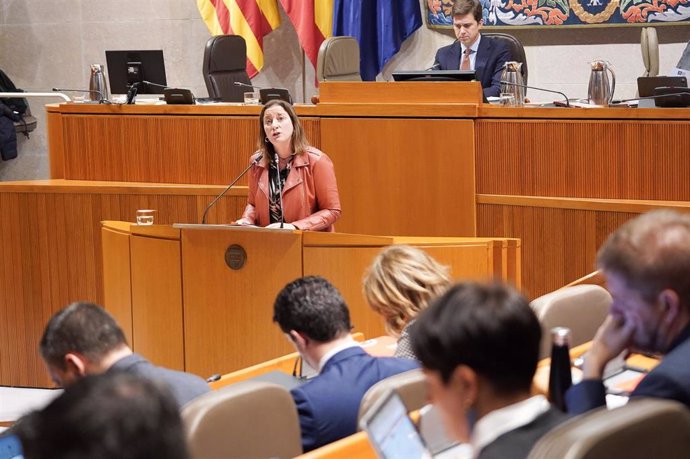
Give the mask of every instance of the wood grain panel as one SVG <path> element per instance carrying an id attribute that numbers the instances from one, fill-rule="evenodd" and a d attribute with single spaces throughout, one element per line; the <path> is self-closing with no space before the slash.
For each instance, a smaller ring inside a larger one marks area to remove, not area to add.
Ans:
<path id="1" fill-rule="evenodd" d="M 530 120 L 477 120 L 477 193 L 484 194 L 632 199 L 690 201 L 690 158 L 690 121 L 624 121 Z"/>
<path id="2" fill-rule="evenodd" d="M 149 188 L 140 183 L 129 195 L 126 187 L 109 188 L 101 184 L 91 187 L 87 185 L 54 185 L 64 181 L 48 182 L 41 184 L 0 184 L 0 318 L 0 385 L 47 387 L 52 386 L 37 352 L 37 346 L 45 324 L 51 315 L 73 301 L 90 301 L 103 304 L 104 300 L 100 220 L 133 220 L 137 208 L 153 208 L 158 210 L 157 223 L 198 222 L 201 212 L 217 189 L 213 187 L 189 191 L 183 187 L 179 195 L 173 186 L 162 190 L 154 185 Z M 247 196 L 239 191 L 221 202 L 214 211 L 211 221 L 229 221 L 239 215 Z"/>
<path id="3" fill-rule="evenodd" d="M 131 271 L 130 244 L 130 237 L 129 233 L 107 228 L 101 228 L 103 271 L 104 296 L 102 304 L 115 319 L 123 330 L 129 344 L 133 345 L 132 312 Z"/>
<path id="4" fill-rule="evenodd" d="M 472 121 L 441 119 L 437 120 L 417 119 L 338 119 L 321 119 L 322 148 L 334 161 L 343 214 L 335 226 L 337 231 L 366 234 L 424 236 L 475 236 L 474 137 Z M 450 132 L 457 140 L 449 144 L 447 136 L 438 134 Z"/>
<path id="5" fill-rule="evenodd" d="M 184 343 L 181 266 L 181 253 L 179 240 L 170 240 L 132 235 L 131 240 L 131 272 L 132 305 L 137 305 L 132 310 L 133 339 L 132 344 L 136 352 L 142 354 L 154 364 L 177 370 L 184 370 Z"/>
<path id="6" fill-rule="evenodd" d="M 478 231 L 480 235 L 503 234 L 510 237 L 520 238 L 522 242 L 522 282 L 524 291 L 531 299 L 559 288 L 593 271 L 597 251 L 608 235 L 626 221 L 638 215 L 637 213 L 593 211 L 501 205 L 479 204 L 478 209 Z"/>
<path id="7" fill-rule="evenodd" d="M 301 234 L 290 232 L 254 231 L 243 229 L 182 229 L 182 260 L 186 359 L 185 366 L 188 371 L 204 376 L 216 373 L 226 373 L 281 356 L 293 350 L 287 339 L 272 321 L 273 305 L 276 295 L 282 287 L 302 274 L 302 263 Z M 247 254 L 247 262 L 243 268 L 235 271 L 226 266 L 224 258 L 225 251 L 232 244 L 237 244 L 244 248 Z"/>
<path id="8" fill-rule="evenodd" d="M 49 150 L 50 176 L 55 179 L 64 178 L 64 144 L 62 119 L 62 115 L 59 113 L 48 111 L 46 117 L 48 146 Z"/>
<path id="9" fill-rule="evenodd" d="M 228 183 L 247 166 L 250 155 L 255 151 L 259 126 L 257 117 L 179 116 L 163 116 L 63 115 L 61 119 L 63 127 L 64 146 L 50 146 L 58 162 L 61 149 L 64 156 L 64 178 L 75 180 L 94 180 L 167 183 L 210 184 L 219 185 Z M 306 134 L 315 147 L 319 147 L 319 119 L 302 119 Z M 246 176 L 238 183 L 246 184 Z"/>
<path id="10" fill-rule="evenodd" d="M 397 82 L 393 83 L 385 82 L 321 82 L 319 89 L 320 104 L 416 104 L 425 103 L 448 104 L 450 100 L 455 104 L 480 104 L 482 100 L 482 91 L 480 83 L 476 82 Z"/>

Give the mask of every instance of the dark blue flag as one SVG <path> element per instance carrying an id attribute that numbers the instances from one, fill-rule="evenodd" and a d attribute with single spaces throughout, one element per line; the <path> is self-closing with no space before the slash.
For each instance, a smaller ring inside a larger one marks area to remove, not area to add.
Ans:
<path id="1" fill-rule="evenodd" d="M 360 69 L 363 80 L 373 81 L 393 55 L 398 52 L 403 41 L 422 25 L 421 9 L 419 0 L 334 0 L 333 36 L 354 36 L 359 42 L 361 58 Z"/>

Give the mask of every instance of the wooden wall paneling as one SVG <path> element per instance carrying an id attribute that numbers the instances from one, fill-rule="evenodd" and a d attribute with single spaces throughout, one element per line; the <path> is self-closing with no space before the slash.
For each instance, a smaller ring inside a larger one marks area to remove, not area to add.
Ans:
<path id="1" fill-rule="evenodd" d="M 129 344 L 133 345 L 132 312 L 132 287 L 130 251 L 130 236 L 128 232 L 123 232 L 101 227 L 103 270 L 103 283 L 104 295 L 103 306 L 116 320 L 124 332 Z"/>
<path id="2" fill-rule="evenodd" d="M 64 150 L 64 177 L 73 180 L 93 180 L 170 183 L 207 184 L 221 185 L 229 182 L 244 169 L 256 147 L 259 126 L 257 117 L 181 116 L 170 116 L 64 115 L 59 119 L 64 126 L 64 147 L 58 144 L 54 147 L 56 159 L 60 150 Z M 304 118 L 302 123 L 311 142 L 318 148 L 320 143 L 319 118 Z M 58 131 L 58 122 L 49 129 Z M 246 176 L 238 184 L 247 184 Z M 60 142 L 61 138 L 56 137 L 50 141 Z"/>
<path id="3" fill-rule="evenodd" d="M 363 234 L 425 236 L 475 236 L 474 124 L 468 120 L 446 119 L 417 119 L 337 118 L 321 120 L 321 132 L 323 149 L 334 161 L 342 208 L 342 216 L 336 224 L 337 231 Z M 448 136 L 438 134 L 452 132 L 453 138 L 462 140 L 448 141 Z"/>
<path id="4" fill-rule="evenodd" d="M 690 200 L 690 164 L 687 147 L 690 143 L 690 121 L 616 120 L 493 120 L 477 119 L 477 194 L 580 197 L 587 198 L 649 199 L 684 201 Z"/>
<path id="5" fill-rule="evenodd" d="M 181 256 L 180 241 L 132 235 L 131 239 L 132 303 L 137 306 L 132 309 L 133 334 L 133 347 L 135 351 L 145 356 L 155 364 L 177 370 L 184 370 L 184 346 Z"/>
<path id="6" fill-rule="evenodd" d="M 46 115 L 47 135 L 49 153 L 50 173 L 50 177 L 54 179 L 64 178 L 64 140 L 63 133 L 62 114 L 48 111 Z"/>
<path id="7" fill-rule="evenodd" d="M 559 288 L 593 271 L 597 251 L 608 235 L 623 223 L 638 214 L 619 212 L 601 212 L 580 210 L 480 204 L 478 208 L 478 232 L 483 235 L 503 233 L 510 237 L 520 238 L 522 242 L 522 281 L 524 291 L 531 299 Z"/>
<path id="8" fill-rule="evenodd" d="M 267 231 L 203 229 L 184 229 L 182 233 L 182 259 L 184 307 L 186 370 L 207 377 L 215 373 L 223 374 L 286 354 L 294 350 L 277 325 L 272 322 L 273 304 L 277 294 L 286 284 L 302 275 L 301 234 L 290 232 L 278 233 Z M 243 269 L 235 271 L 226 266 L 224 256 L 226 250 L 233 243 L 243 247 L 248 255 Z"/>

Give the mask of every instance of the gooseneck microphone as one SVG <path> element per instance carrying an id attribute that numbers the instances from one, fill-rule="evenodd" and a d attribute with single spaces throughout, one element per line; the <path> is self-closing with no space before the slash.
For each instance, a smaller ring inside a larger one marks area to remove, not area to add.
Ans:
<path id="1" fill-rule="evenodd" d="M 283 195 L 283 190 L 281 176 L 280 177 L 279 157 L 278 153 L 275 153 L 274 157 L 277 173 L 277 180 L 279 195 L 281 211 L 281 215 L 280 228 L 283 229 L 284 223 L 284 218 Z"/>
<path id="2" fill-rule="evenodd" d="M 102 104 L 108 104 L 111 102 L 105 99 L 102 92 L 97 90 L 74 89 L 64 88 L 57 88 L 53 87 L 51 91 L 58 92 L 76 92 L 89 93 L 93 93 L 97 94 L 99 99 L 98 102 Z"/>
<path id="3" fill-rule="evenodd" d="M 206 224 L 206 218 L 209 211 L 219 200 L 223 196 L 245 175 L 252 166 L 259 164 L 263 156 L 264 155 L 259 155 L 255 160 L 251 161 L 249 165 L 215 198 L 206 207 L 201 220 L 201 224 Z"/>
<path id="4" fill-rule="evenodd" d="M 261 90 L 262 89 L 266 89 L 266 88 L 249 84 L 244 83 L 237 81 L 236 81 L 232 83 L 236 86 L 245 87 L 253 89 L 257 89 Z"/>
<path id="5" fill-rule="evenodd" d="M 146 85 L 149 85 L 162 88 L 165 89 L 169 88 L 169 86 L 151 82 L 146 80 L 142 80 L 144 81 L 140 82 Z"/>
<path id="6" fill-rule="evenodd" d="M 539 91 L 547 92 L 561 95 L 564 99 L 566 107 L 570 107 L 569 101 L 567 97 L 563 92 L 542 88 L 530 86 L 502 80 L 500 83 L 512 86 L 515 86 L 523 88 L 532 89 Z"/>

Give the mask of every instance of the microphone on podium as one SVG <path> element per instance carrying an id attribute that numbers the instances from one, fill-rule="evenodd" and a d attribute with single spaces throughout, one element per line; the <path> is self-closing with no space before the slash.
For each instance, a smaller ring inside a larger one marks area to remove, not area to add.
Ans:
<path id="1" fill-rule="evenodd" d="M 101 91 L 95 90 L 76 89 L 60 88 L 52 88 L 52 91 L 57 92 L 76 92 L 89 93 L 93 93 L 97 94 L 99 98 L 98 103 L 103 104 L 108 104 L 111 102 L 106 99 Z"/>
<path id="2" fill-rule="evenodd" d="M 261 160 L 263 156 L 260 155 L 252 161 L 250 163 L 226 188 L 209 203 L 205 209 L 201 220 L 201 224 L 206 224 L 206 218 L 209 211 L 219 200 L 223 196 L 245 175 L 252 166 L 258 165 Z"/>
<path id="3" fill-rule="evenodd" d="M 530 86 L 512 82 L 501 80 L 500 83 L 511 86 L 515 86 L 523 88 L 546 92 L 554 93 L 563 96 L 565 103 L 566 108 L 571 106 L 567 97 L 563 92 L 542 88 Z"/>

